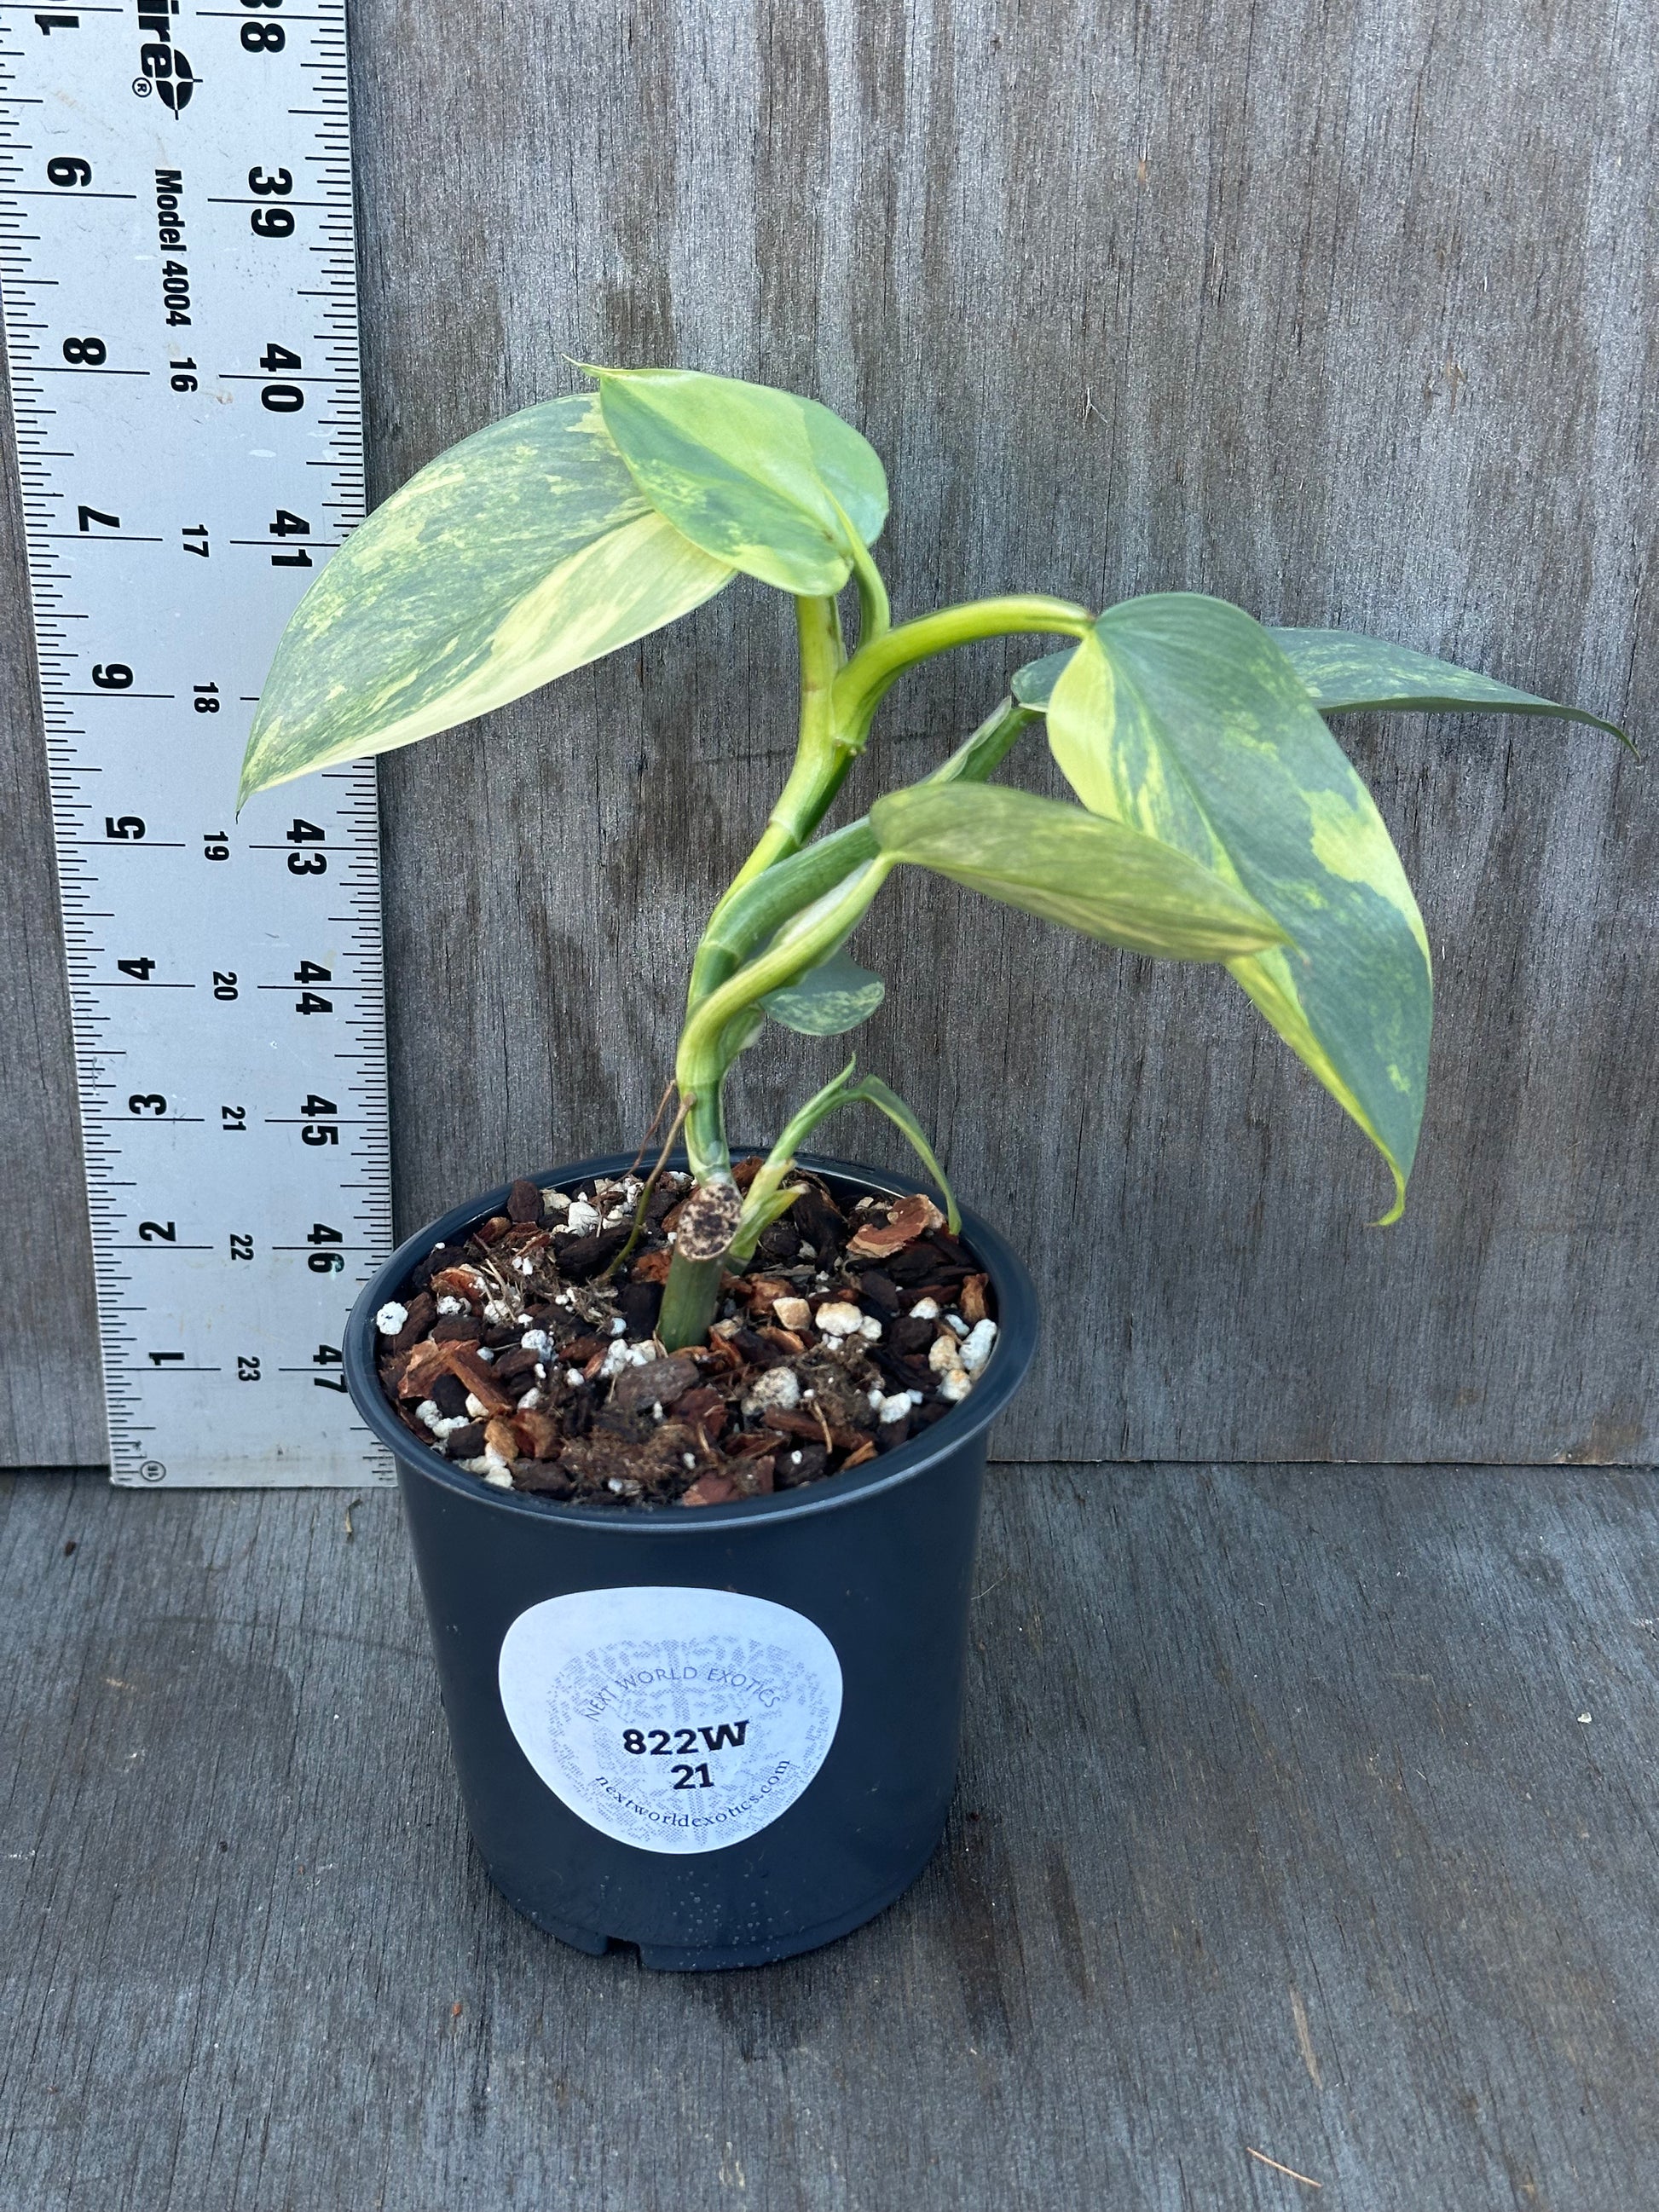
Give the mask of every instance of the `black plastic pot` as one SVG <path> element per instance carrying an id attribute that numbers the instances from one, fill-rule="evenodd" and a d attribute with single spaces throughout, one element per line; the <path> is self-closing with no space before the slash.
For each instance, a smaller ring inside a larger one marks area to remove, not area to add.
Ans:
<path id="1" fill-rule="evenodd" d="M 986 1429 L 1023 1381 L 1036 1343 L 1036 1302 L 1023 1264 L 987 1223 L 964 1214 L 963 1237 L 993 1277 L 1000 1328 L 995 1349 L 969 1398 L 920 1436 L 860 1469 L 797 1490 L 721 1506 L 611 1511 L 490 1488 L 415 1440 L 384 1401 L 374 1368 L 374 1316 L 432 1248 L 502 1208 L 506 1187 L 447 1215 L 398 1249 L 357 1300 L 343 1344 L 344 1369 L 358 1411 L 395 1455 L 468 1820 L 490 1877 L 514 1906 L 559 1938 L 596 1954 L 614 1940 L 635 1943 L 646 1966 L 683 1970 L 764 1964 L 828 1942 L 879 1913 L 915 1881 L 939 1844 L 954 1782 Z M 850 1196 L 923 1188 L 906 1177 L 817 1158 L 805 1162 Z M 628 1158 L 606 1156 L 536 1178 L 556 1188 L 627 1170 Z"/>

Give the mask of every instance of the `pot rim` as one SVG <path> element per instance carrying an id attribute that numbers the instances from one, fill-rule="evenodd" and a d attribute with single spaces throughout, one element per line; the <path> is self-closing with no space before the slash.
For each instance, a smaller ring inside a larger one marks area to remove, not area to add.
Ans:
<path id="1" fill-rule="evenodd" d="M 400 1471 L 418 1474 L 483 1508 L 629 1537 L 695 1536 L 698 1531 L 796 1519 L 846 1508 L 928 1469 L 982 1431 L 1013 1396 L 1026 1376 L 1036 1342 L 1039 1309 L 1033 1284 L 1021 1258 L 995 1229 L 967 1207 L 961 1208 L 963 1238 L 990 1273 L 997 1292 L 999 1331 L 996 1346 L 970 1396 L 917 1437 L 858 1469 L 792 1491 L 697 1508 L 695 1511 L 635 1510 L 576 1504 L 489 1486 L 417 1442 L 387 1407 L 373 1358 L 374 1316 L 434 1245 L 502 1208 L 512 1185 L 505 1182 L 442 1215 L 398 1246 L 364 1285 L 349 1315 L 343 1340 L 343 1361 L 354 1405 L 378 1439 L 391 1449 Z M 901 1171 L 874 1169 L 804 1152 L 797 1162 L 809 1171 L 883 1195 L 933 1194 L 933 1186 Z M 522 1178 L 553 1188 L 629 1170 L 634 1155 L 598 1155 Z M 684 1170 L 686 1156 L 677 1150 L 668 1165 Z"/>

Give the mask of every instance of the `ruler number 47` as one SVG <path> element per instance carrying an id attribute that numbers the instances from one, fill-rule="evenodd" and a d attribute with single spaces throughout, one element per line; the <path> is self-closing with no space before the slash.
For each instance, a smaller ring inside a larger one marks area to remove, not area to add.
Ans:
<path id="1" fill-rule="evenodd" d="M 342 1365 L 342 1354 L 338 1348 L 320 1344 L 313 1358 L 312 1365 L 326 1368 L 337 1368 Z M 333 1376 L 319 1374 L 313 1377 L 313 1386 L 344 1394 L 349 1387 L 343 1375 Z"/>

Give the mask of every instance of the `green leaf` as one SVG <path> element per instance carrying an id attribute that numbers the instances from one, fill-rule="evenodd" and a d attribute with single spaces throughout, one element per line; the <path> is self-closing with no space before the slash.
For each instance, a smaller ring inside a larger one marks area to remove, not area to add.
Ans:
<path id="1" fill-rule="evenodd" d="M 1291 945 L 1229 960 L 1229 969 L 1268 1020 L 1378 1146 L 1395 1177 L 1395 1203 L 1385 1218 L 1398 1218 L 1421 1124 L 1431 1015 L 1428 941 L 1411 890 L 1376 805 L 1318 714 L 1296 670 L 1272 636 L 1238 608 L 1200 595 L 1164 594 L 1129 601 L 1103 615 L 1053 685 L 1048 714 L 1051 750 L 1084 803 L 1099 815 L 1161 839 L 1238 884 L 1279 921 Z"/>
<path id="2" fill-rule="evenodd" d="M 1006 697 L 945 762 L 924 780 L 931 784 L 985 781 L 1000 764 L 1028 725 L 1037 718 L 1037 712 Z"/>
<path id="3" fill-rule="evenodd" d="M 1213 962 L 1285 942 L 1285 930 L 1235 884 L 1171 845 L 1067 805 L 1003 787 L 956 783 L 913 786 L 880 799 L 869 818 L 884 854 L 896 861 L 925 866 L 990 896 L 1130 950 L 1158 957 Z"/>
<path id="4" fill-rule="evenodd" d="M 907 1103 L 878 1077 L 866 1075 L 844 1094 L 848 1101 L 858 1100 L 875 1107 L 900 1129 L 921 1160 L 945 1201 L 948 1226 L 952 1236 L 960 1233 L 961 1224 L 959 1209 L 950 1183 L 917 1118 Z"/>
<path id="5" fill-rule="evenodd" d="M 1021 666 L 1013 678 L 1011 687 L 1013 697 L 1021 706 L 1037 711 L 1047 711 L 1055 682 L 1073 657 L 1076 647 L 1066 647 Z"/>
<path id="6" fill-rule="evenodd" d="M 738 380 L 677 370 L 621 371 L 596 368 L 605 421 L 639 488 L 654 508 L 709 555 L 793 594 L 822 596 L 839 592 L 854 569 L 853 531 L 866 546 L 879 534 L 886 517 L 889 495 L 880 460 L 865 440 L 824 407 L 781 391 Z"/>
<path id="7" fill-rule="evenodd" d="M 524 410 L 456 445 L 417 474 L 349 536 L 303 599 L 281 641 L 252 726 L 238 799 L 331 763 L 391 750 L 483 714 L 678 617 L 717 592 L 734 571 L 685 538 L 641 495 L 606 431 L 597 397 L 583 393 Z"/>
<path id="8" fill-rule="evenodd" d="M 1549 701 L 1407 647 L 1345 630 L 1278 628 L 1268 631 L 1291 664 L 1319 711 L 1326 715 L 1349 711 L 1487 712 L 1535 715 L 1578 721 L 1606 731 L 1636 750 L 1622 728 L 1584 710 Z M 1029 663 L 1015 674 L 1011 690 L 1019 704 L 1035 710 L 1046 710 L 1055 683 L 1076 649 L 1069 647 Z"/>
<path id="9" fill-rule="evenodd" d="M 799 1034 L 819 1036 L 842 1035 L 860 1025 L 876 1012 L 886 996 L 883 981 L 838 950 L 792 983 L 763 995 L 758 1003 L 770 1017 Z"/>
<path id="10" fill-rule="evenodd" d="M 1584 710 L 1553 702 L 1412 649 L 1341 629 L 1273 629 L 1269 632 L 1290 661 L 1318 709 L 1325 714 L 1359 710 L 1486 711 L 1544 716 L 1581 722 L 1604 730 L 1629 745 L 1632 740 L 1619 726 Z"/>
<path id="11" fill-rule="evenodd" d="M 953 1234 L 960 1231 L 960 1215 L 951 1188 L 915 1114 L 881 1079 L 868 1075 L 855 1081 L 855 1057 L 793 1113 L 749 1188 L 738 1226 L 729 1249 L 733 1261 L 748 1258 L 764 1228 L 799 1192 L 783 1194 L 779 1188 L 783 1177 L 793 1171 L 796 1154 L 819 1125 L 845 1105 L 861 1102 L 876 1107 L 902 1130 L 936 1182 L 945 1201 L 948 1223 Z"/>

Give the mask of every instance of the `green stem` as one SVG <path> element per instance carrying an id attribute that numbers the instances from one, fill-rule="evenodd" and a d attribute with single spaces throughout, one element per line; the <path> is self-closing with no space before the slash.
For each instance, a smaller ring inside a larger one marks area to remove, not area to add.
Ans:
<path id="1" fill-rule="evenodd" d="M 793 981 L 837 947 L 867 909 L 895 863 L 878 853 L 864 861 L 788 922 L 764 949 L 693 1008 L 682 1031 L 677 1054 L 676 1077 L 683 1097 L 695 1098 L 684 1127 L 690 1165 L 697 1182 L 729 1173 L 720 1101 L 721 1086 L 730 1060 L 728 1027 L 770 991 Z"/>
<path id="2" fill-rule="evenodd" d="M 866 821 L 861 819 L 778 861 L 756 878 L 728 893 L 711 918 L 695 958 L 688 998 L 692 1011 L 784 924 L 877 853 L 878 846 Z"/>
<path id="3" fill-rule="evenodd" d="M 684 1260 L 677 1250 L 672 1260 L 655 1334 L 670 1353 L 686 1346 L 705 1343 L 719 1297 L 720 1279 L 724 1265 L 723 1259 L 698 1261 Z"/>
<path id="4" fill-rule="evenodd" d="M 878 702 L 895 680 L 917 661 L 962 644 L 995 636 L 1038 632 L 1083 637 L 1094 620 L 1087 608 L 1044 595 L 1006 595 L 943 610 L 887 630 L 860 647 L 834 681 L 833 718 L 842 743 L 860 750 Z"/>
<path id="5" fill-rule="evenodd" d="M 1032 631 L 1083 636 L 1093 619 L 1081 605 L 1040 595 L 1008 595 L 947 609 L 892 629 L 880 577 L 866 552 L 855 566 L 866 632 L 853 659 L 847 659 L 835 599 L 800 596 L 796 602 L 800 659 L 800 735 L 794 765 L 763 835 L 715 908 L 695 958 L 676 1070 L 682 1097 L 693 1101 L 685 1131 L 689 1161 L 697 1182 L 728 1178 L 731 1164 L 724 1127 L 722 1089 L 727 1068 L 754 1029 L 744 1018 L 767 992 L 792 981 L 841 943 L 875 896 L 891 865 L 875 855 L 863 860 L 836 890 L 813 896 L 824 868 L 822 857 L 776 888 L 778 897 L 738 904 L 757 883 L 802 853 L 864 743 L 880 699 L 902 673 L 923 658 L 975 640 Z M 1031 715 L 1008 702 L 944 771 L 987 774 Z M 764 953 L 741 964 L 764 936 L 760 921 L 795 911 Z M 871 833 L 860 823 L 853 830 L 867 851 Z"/>
<path id="6" fill-rule="evenodd" d="M 854 573 L 860 606 L 860 649 L 885 633 L 890 629 L 890 606 L 884 583 L 868 550 L 854 532 L 849 531 L 849 541 L 854 547 Z"/>
<path id="7" fill-rule="evenodd" d="M 836 742 L 832 715 L 835 681 L 846 660 L 836 604 L 833 598 L 798 597 L 795 600 L 800 672 L 799 744 L 792 771 L 770 814 L 767 827 L 720 903 L 781 858 L 799 850 L 817 825 L 845 775 L 850 757 Z"/>
<path id="8" fill-rule="evenodd" d="M 799 1108 L 783 1129 L 745 1194 L 744 1216 L 730 1251 L 733 1261 L 748 1259 L 763 1227 L 767 1206 L 793 1167 L 796 1152 L 819 1124 L 842 1101 L 855 1070 L 856 1060 L 849 1060 L 846 1067 Z"/>

